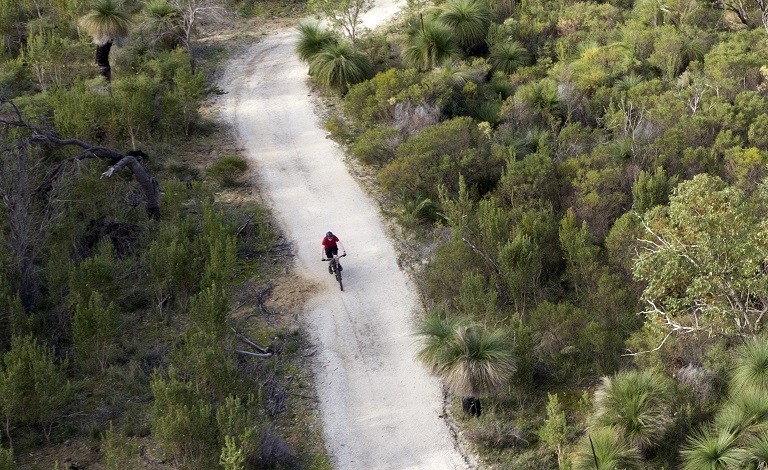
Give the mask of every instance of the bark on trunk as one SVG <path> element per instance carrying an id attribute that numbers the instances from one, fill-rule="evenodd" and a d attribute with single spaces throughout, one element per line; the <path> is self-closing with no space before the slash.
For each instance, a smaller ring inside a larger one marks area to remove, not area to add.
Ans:
<path id="1" fill-rule="evenodd" d="M 465 413 L 478 418 L 481 414 L 482 410 L 481 404 L 479 399 L 475 397 L 462 397 L 462 408 Z"/>
<path id="2" fill-rule="evenodd" d="M 99 73 L 106 78 L 107 81 L 111 81 L 111 67 L 109 61 L 109 56 L 112 45 L 112 41 L 108 41 L 108 42 L 102 45 L 97 45 L 96 54 L 96 62 L 99 69 Z"/>

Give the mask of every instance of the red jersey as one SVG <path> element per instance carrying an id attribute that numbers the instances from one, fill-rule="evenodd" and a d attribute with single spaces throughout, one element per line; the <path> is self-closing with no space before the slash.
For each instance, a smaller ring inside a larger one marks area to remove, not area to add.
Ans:
<path id="1" fill-rule="evenodd" d="M 328 237 L 323 237 L 323 239 L 321 243 L 324 248 L 329 249 L 335 248 L 339 239 L 337 236 L 333 235 L 332 239 L 328 239 Z"/>

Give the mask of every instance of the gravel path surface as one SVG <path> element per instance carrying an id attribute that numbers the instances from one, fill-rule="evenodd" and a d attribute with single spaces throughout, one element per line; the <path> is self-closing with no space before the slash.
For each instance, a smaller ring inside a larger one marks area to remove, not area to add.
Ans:
<path id="1" fill-rule="evenodd" d="M 287 237 L 295 243 L 297 283 L 303 278 L 319 281 L 322 289 L 305 304 L 305 317 L 310 335 L 318 347 L 314 369 L 326 442 L 337 470 L 407 469 L 465 469 L 469 467 L 457 449 L 442 414 L 443 402 L 440 386 L 414 359 L 413 318 L 418 309 L 417 296 L 406 275 L 399 269 L 393 249 L 376 206 L 347 171 L 342 150 L 328 138 L 315 112 L 307 80 L 307 66 L 299 62 L 293 51 L 298 35 L 292 27 L 270 34 L 229 61 L 221 87 L 227 92 L 223 110 L 257 172 L 256 182 Z M 343 259 L 344 292 L 327 272 L 327 263 L 321 262 L 320 240 L 329 229 L 339 236 L 349 255 Z M 398 7 L 390 2 L 382 2 L 365 17 L 364 24 L 372 28 L 395 13 Z"/>

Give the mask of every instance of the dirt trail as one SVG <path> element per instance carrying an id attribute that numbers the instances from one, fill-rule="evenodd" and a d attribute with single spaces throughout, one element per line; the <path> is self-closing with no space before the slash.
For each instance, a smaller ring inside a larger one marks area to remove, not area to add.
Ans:
<path id="1" fill-rule="evenodd" d="M 418 308 L 417 297 L 405 274 L 398 267 L 391 239 L 387 237 L 377 207 L 347 172 L 342 151 L 328 137 L 314 111 L 307 80 L 307 66 L 299 62 L 293 51 L 298 35 L 292 28 L 275 31 L 230 60 L 221 86 L 226 94 L 223 113 L 233 126 L 257 173 L 256 182 L 287 237 L 295 243 L 297 277 L 319 281 L 322 289 L 304 307 L 308 330 L 318 348 L 314 367 L 326 441 L 336 469 L 464 469 L 469 467 L 456 449 L 445 420 L 441 418 L 443 404 L 439 385 L 414 360 L 415 343 L 412 334 L 413 318 Z M 345 291 L 341 292 L 321 259 L 320 240 L 329 229 L 339 236 L 349 255 L 343 259 Z M 392 3 L 380 4 L 365 18 L 365 26 L 373 27 L 398 10 Z"/>

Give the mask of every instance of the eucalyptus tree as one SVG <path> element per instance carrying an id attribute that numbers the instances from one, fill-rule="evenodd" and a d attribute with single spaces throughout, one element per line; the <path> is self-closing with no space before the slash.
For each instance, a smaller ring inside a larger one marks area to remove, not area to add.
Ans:
<path id="1" fill-rule="evenodd" d="M 111 67 L 109 61 L 109 55 L 113 44 L 119 44 L 128 37 L 131 22 L 129 16 L 121 10 L 117 0 L 95 0 L 90 11 L 80 19 L 80 25 L 91 35 L 96 46 L 96 61 L 100 73 L 107 81 L 111 80 Z"/>
<path id="2" fill-rule="evenodd" d="M 700 174 L 691 180 L 680 183 L 666 206 L 659 206 L 650 210 L 643 218 L 646 234 L 643 241 L 644 246 L 634 266 L 635 279 L 647 283 L 642 296 L 649 306 L 645 313 L 647 324 L 677 332 L 697 332 L 751 334 L 760 330 L 768 307 L 768 224 L 761 215 L 768 195 L 759 190 L 750 195 L 716 177 Z"/>
<path id="3" fill-rule="evenodd" d="M 372 8 L 374 4 L 373 0 L 309 0 L 307 3 L 307 9 L 317 17 L 326 19 L 331 24 L 333 28 L 341 32 L 349 38 L 353 43 L 357 41 L 362 23 L 362 15 Z"/>

